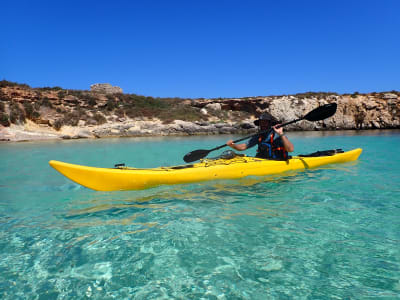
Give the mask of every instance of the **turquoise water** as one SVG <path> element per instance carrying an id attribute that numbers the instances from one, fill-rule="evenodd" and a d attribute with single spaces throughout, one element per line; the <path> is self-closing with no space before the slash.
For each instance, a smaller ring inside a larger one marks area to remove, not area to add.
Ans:
<path id="1" fill-rule="evenodd" d="M 138 167 L 183 164 L 182 156 L 193 149 L 209 149 L 224 143 L 231 136 L 170 138 L 141 138 L 5 144 L 0 144 L 0 299 L 327 299 L 400 299 L 400 131 L 370 131 L 365 133 L 349 132 L 321 133 L 289 133 L 298 154 L 335 148 L 350 149 L 360 147 L 364 149 L 360 161 L 278 176 L 161 187 L 143 191 L 115 192 L 95 192 L 77 185 L 50 168 L 47 162 L 52 159 L 93 166 L 112 167 L 116 162 Z"/>

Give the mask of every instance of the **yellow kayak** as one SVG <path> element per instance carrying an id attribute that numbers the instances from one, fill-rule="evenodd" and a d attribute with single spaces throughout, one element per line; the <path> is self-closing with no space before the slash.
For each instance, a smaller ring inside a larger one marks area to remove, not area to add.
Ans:
<path id="1" fill-rule="evenodd" d="M 238 155 L 232 158 L 209 159 L 205 159 L 198 163 L 184 165 L 180 166 L 143 169 L 123 167 L 113 168 L 101 168 L 77 165 L 51 160 L 49 163 L 52 167 L 65 176 L 73 181 L 90 189 L 101 191 L 134 190 L 145 189 L 161 185 L 169 185 L 198 182 L 219 179 L 236 179 L 248 176 L 260 176 L 280 173 L 291 170 L 314 168 L 333 163 L 342 163 L 357 160 L 363 149 L 358 148 L 353 150 L 328 156 L 308 157 L 295 156 L 286 161 L 276 161 Z"/>

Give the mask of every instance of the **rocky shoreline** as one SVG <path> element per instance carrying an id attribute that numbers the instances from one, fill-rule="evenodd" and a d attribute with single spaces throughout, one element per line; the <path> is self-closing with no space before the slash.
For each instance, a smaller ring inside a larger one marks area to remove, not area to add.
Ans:
<path id="1" fill-rule="evenodd" d="M 60 89 L 39 90 L 19 85 L 0 87 L 0 111 L 3 122 L 0 126 L 0 141 L 7 142 L 92 138 L 151 136 L 240 134 L 249 134 L 258 131 L 253 122 L 260 113 L 268 113 L 283 122 L 299 118 L 318 106 L 334 102 L 338 104 L 338 109 L 335 115 L 327 120 L 316 122 L 301 121 L 287 127 L 286 131 L 313 130 L 381 129 L 400 129 L 400 92 L 395 91 L 380 93 L 341 95 L 330 93 L 309 93 L 286 96 L 279 96 L 213 99 L 183 99 L 165 100 L 168 105 L 162 110 L 158 108 L 149 113 L 146 102 L 143 107 L 134 106 L 133 114 L 128 112 L 131 107 L 125 103 L 125 94 L 106 94 L 83 91 L 78 93 Z M 128 98 L 130 105 L 136 101 L 153 101 L 157 105 L 163 104 L 162 100 L 140 96 Z M 178 110 L 183 111 L 178 119 L 173 113 Z M 114 100 L 112 110 L 108 104 Z M 190 115 L 192 120 L 184 120 Z M 71 123 L 69 118 L 77 118 Z M 56 124 L 62 119 L 62 124 Z M 142 115 L 136 116 L 140 111 Z"/>
<path id="2" fill-rule="evenodd" d="M 122 137 L 166 136 L 204 135 L 233 134 L 242 134 L 252 132 L 256 132 L 256 127 L 250 123 L 233 124 L 225 123 L 220 123 L 210 124 L 206 122 L 189 122 L 177 120 L 170 124 L 162 124 L 158 119 L 142 121 L 133 120 L 114 123 L 109 123 L 97 126 L 66 126 L 58 131 L 42 126 L 38 126 L 30 121 L 23 125 L 12 125 L 8 127 L 0 127 L 0 141 L 5 142 L 39 141 L 44 140 L 74 139 L 95 138 Z"/>

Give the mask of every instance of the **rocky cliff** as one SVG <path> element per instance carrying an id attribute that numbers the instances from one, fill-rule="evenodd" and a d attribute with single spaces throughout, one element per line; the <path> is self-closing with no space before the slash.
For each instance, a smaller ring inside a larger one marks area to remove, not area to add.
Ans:
<path id="1" fill-rule="evenodd" d="M 292 95 L 259 97 L 206 99 L 157 98 L 129 94 L 114 93 L 97 90 L 87 91 L 62 89 L 58 87 L 50 88 L 31 88 L 26 85 L 1 80 L 0 85 L 0 141 L 16 141 L 37 139 L 82 138 L 120 136 L 177 135 L 244 133 L 257 131 L 252 121 L 261 113 L 267 112 L 283 122 L 299 118 L 318 106 L 333 102 L 338 103 L 338 111 L 332 118 L 318 122 L 302 121 L 288 126 L 287 130 L 327 130 L 350 129 L 381 129 L 400 128 L 400 93 L 396 91 L 364 94 L 340 95 L 332 93 L 308 93 Z"/>

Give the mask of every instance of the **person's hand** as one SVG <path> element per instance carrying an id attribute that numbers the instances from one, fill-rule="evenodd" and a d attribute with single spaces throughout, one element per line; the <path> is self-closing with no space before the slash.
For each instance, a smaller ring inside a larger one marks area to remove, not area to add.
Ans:
<path id="1" fill-rule="evenodd" d="M 275 132 L 280 136 L 284 135 L 283 134 L 283 127 L 277 128 L 277 127 L 282 124 L 278 124 L 272 127 Z"/>
<path id="2" fill-rule="evenodd" d="M 234 143 L 233 140 L 229 140 L 229 142 L 228 140 L 226 144 L 231 147 Z"/>

